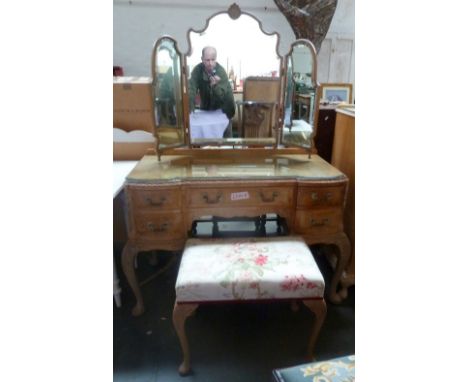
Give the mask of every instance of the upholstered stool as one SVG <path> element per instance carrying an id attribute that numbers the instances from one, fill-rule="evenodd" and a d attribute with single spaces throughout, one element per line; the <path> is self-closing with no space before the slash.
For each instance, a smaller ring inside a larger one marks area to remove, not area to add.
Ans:
<path id="1" fill-rule="evenodd" d="M 273 370 L 274 380 L 278 382 L 293 382 L 316 381 L 343 382 L 353 382 L 355 379 L 355 355 L 351 355 L 329 360 L 307 364 L 304 364 L 293 367 Z"/>
<path id="2" fill-rule="evenodd" d="M 188 239 L 182 257 L 176 284 L 176 298 L 173 314 L 173 322 L 180 341 L 183 353 L 183 361 L 179 368 L 179 374 L 184 375 L 190 371 L 190 352 L 185 330 L 185 320 L 201 304 L 209 302 L 236 302 L 270 300 L 301 300 L 316 316 L 308 348 L 309 355 L 312 356 L 314 346 L 326 314 L 326 305 L 323 298 L 325 282 L 308 247 L 301 237 L 286 236 L 270 238 L 203 239 Z"/>

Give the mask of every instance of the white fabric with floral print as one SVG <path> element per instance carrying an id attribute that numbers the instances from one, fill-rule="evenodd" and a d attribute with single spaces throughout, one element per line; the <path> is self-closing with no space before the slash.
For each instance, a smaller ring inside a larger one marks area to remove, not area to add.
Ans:
<path id="1" fill-rule="evenodd" d="M 176 302 L 195 302 L 241 300 L 322 298 L 324 293 L 324 280 L 307 245 L 301 237 L 288 237 L 262 238 L 206 239 L 189 239 L 186 244 L 181 262 L 176 284 Z"/>

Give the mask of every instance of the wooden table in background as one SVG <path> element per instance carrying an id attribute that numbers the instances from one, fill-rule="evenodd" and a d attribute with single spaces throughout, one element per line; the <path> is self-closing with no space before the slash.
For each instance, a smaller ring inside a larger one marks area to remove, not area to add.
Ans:
<path id="1" fill-rule="evenodd" d="M 310 118 L 310 111 L 311 95 L 309 94 L 302 94 L 296 93 L 295 98 L 295 102 L 297 107 L 297 111 L 298 113 L 296 119 L 302 119 L 308 122 L 309 122 Z"/>

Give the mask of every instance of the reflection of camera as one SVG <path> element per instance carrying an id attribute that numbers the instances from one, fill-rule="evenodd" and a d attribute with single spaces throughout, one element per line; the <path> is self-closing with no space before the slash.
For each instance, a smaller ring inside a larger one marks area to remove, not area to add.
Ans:
<path id="1" fill-rule="evenodd" d="M 208 75 L 210 80 L 215 77 L 216 73 L 216 71 L 214 68 L 213 71 L 209 72 Z"/>

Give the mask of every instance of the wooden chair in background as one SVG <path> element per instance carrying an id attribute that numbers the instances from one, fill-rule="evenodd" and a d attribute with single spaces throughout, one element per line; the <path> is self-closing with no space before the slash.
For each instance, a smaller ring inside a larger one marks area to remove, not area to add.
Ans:
<path id="1" fill-rule="evenodd" d="M 240 126 L 239 136 L 245 138 L 258 138 L 273 137 L 273 133 L 276 122 L 278 104 L 280 89 L 280 82 L 279 78 L 271 77 L 247 77 L 244 82 L 243 93 L 243 101 L 238 101 L 237 103 Z"/>

